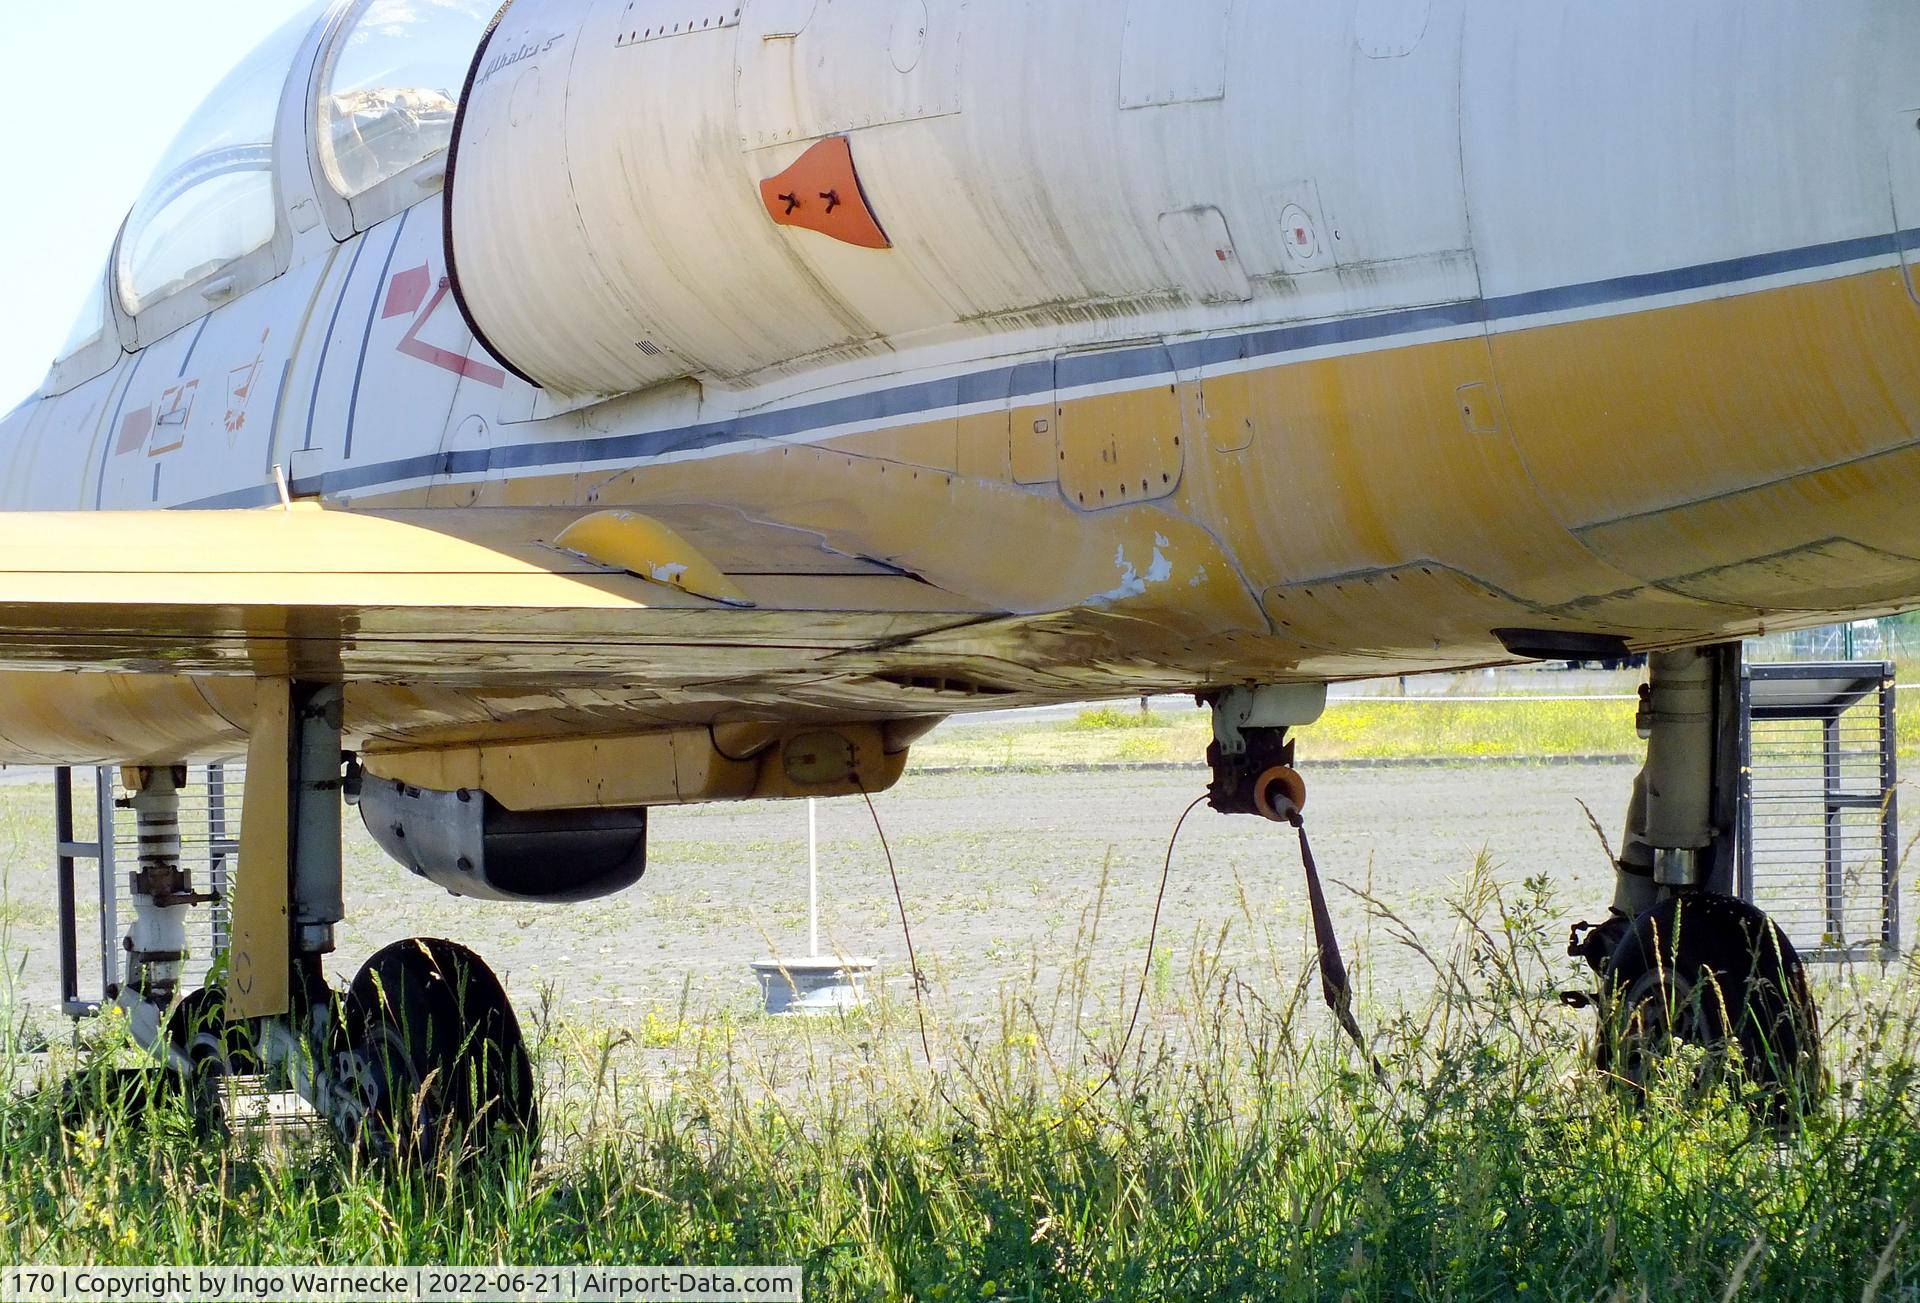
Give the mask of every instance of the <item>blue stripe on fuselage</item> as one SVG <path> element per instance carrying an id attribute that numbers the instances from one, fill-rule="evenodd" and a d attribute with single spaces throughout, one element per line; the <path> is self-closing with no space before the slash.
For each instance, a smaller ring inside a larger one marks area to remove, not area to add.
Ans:
<path id="1" fill-rule="evenodd" d="M 1057 391 L 1167 375 L 1175 372 L 1470 326 L 1486 326 L 1535 316 L 1667 296 L 1891 256 L 1920 245 L 1920 228 L 1898 232 L 1549 289 L 1302 324 L 1060 356 L 717 421 L 631 434 L 513 444 L 481 452 L 433 454 L 334 470 L 301 482 L 299 491 L 326 495 L 373 490 L 440 475 L 539 469 L 609 462 L 637 462 L 668 455 L 797 436 L 839 427 L 929 416 L 942 410 L 1051 395 Z M 278 497 L 272 485 L 209 496 L 186 506 L 203 509 L 271 505 Z"/>

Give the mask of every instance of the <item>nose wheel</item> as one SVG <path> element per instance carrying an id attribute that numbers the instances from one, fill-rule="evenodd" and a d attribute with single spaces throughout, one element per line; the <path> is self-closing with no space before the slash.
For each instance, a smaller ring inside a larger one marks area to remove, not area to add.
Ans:
<path id="1" fill-rule="evenodd" d="M 475 953 L 450 941 L 417 937 L 391 945 L 367 960 L 344 995 L 332 1121 L 345 1142 L 366 1152 L 399 1159 L 433 1162 L 448 1152 L 470 1157 L 496 1143 L 535 1136 L 538 1119 L 533 1072 L 518 1021 L 498 978 Z"/>
<path id="2" fill-rule="evenodd" d="M 1777 1122 L 1789 1120 L 1815 1098 L 1822 1085 L 1817 1018 L 1803 963 L 1789 940 L 1762 911 L 1738 899 L 1698 891 L 1673 898 L 1642 915 L 1619 943 L 1604 969 L 1598 1066 L 1625 1089 L 1643 1098 L 1658 1060 L 1681 1053 L 1695 1054 L 1694 1086 L 1702 1092 L 1731 1077 L 1745 1077 L 1756 1110 Z"/>

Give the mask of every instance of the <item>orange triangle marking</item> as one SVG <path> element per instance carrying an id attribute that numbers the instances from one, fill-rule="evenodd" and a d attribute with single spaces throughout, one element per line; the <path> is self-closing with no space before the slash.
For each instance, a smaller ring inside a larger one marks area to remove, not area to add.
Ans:
<path id="1" fill-rule="evenodd" d="M 893 246 L 870 209 L 856 171 L 848 138 L 836 135 L 813 144 L 789 169 L 761 183 L 762 198 L 771 217 L 779 225 L 815 231 L 856 247 L 887 250 Z"/>

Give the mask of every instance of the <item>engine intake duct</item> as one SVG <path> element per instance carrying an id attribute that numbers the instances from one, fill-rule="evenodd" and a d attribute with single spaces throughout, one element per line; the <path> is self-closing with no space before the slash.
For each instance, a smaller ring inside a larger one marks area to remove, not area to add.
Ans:
<path id="1" fill-rule="evenodd" d="M 634 808 L 515 812 L 479 790 L 431 791 L 369 776 L 359 797 L 359 809 L 367 828 L 381 848 L 412 872 L 459 896 L 489 900 L 544 903 L 580 902 L 614 894 L 638 882 L 645 872 L 647 808 Z"/>

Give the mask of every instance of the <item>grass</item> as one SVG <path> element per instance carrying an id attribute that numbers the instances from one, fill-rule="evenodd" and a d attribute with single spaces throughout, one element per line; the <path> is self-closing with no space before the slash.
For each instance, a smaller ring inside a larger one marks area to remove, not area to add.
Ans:
<path id="1" fill-rule="evenodd" d="M 1572 756 L 1632 758 L 1643 749 L 1634 732 L 1635 703 L 1628 701 L 1530 700 L 1524 705 L 1489 702 L 1409 702 L 1386 699 L 1359 699 L 1332 702 L 1322 720 L 1297 732 L 1301 763 L 1421 759 L 1441 761 L 1514 760 Z M 1212 732 L 1208 714 L 1201 710 L 1144 713 L 1131 705 L 1087 710 L 1071 720 L 1001 726 L 978 724 L 938 731 L 914 747 L 914 765 L 943 768 L 1035 768 L 1126 763 L 1201 763 Z M 1920 719 L 1913 722 L 1911 743 L 1920 749 Z"/>
<path id="2" fill-rule="evenodd" d="M 1320 721 L 1297 732 L 1301 764 L 1401 761 L 1520 761 L 1569 757 L 1601 757 L 1637 761 L 1645 751 L 1634 730 L 1635 702 L 1531 699 L 1524 702 L 1367 699 L 1335 700 Z M 911 764 L 919 769 L 1045 770 L 1062 767 L 1119 764 L 1201 764 L 1212 732 L 1209 717 L 1203 709 L 1143 712 L 1134 704 L 1090 708 L 1067 720 L 999 725 L 988 722 L 940 729 L 913 747 Z M 1920 759 L 1920 696 L 1902 693 L 1895 740 L 1902 760 Z M 715 848 L 716 859 L 734 855 L 737 847 Z"/>
<path id="3" fill-rule="evenodd" d="M 1113 730 L 1155 729 L 1168 727 L 1165 716 L 1156 716 L 1150 710 L 1126 708 L 1109 704 L 1081 711 L 1067 727 L 1073 731 L 1098 733 Z"/>
<path id="4" fill-rule="evenodd" d="M 1458 893 L 1451 944 L 1423 938 L 1434 995 L 1362 1011 L 1392 1085 L 1374 1081 L 1324 1022 L 1304 959 L 1268 942 L 1229 967 L 1224 937 L 1198 937 L 1182 963 L 1165 947 L 1151 969 L 1142 1033 L 1121 1045 L 1141 959 L 1083 938 L 1061 976 L 1006 990 L 993 1019 L 948 1022 L 938 983 L 929 999 L 937 1076 L 922 1064 L 911 996 L 897 983 L 864 1015 L 833 1023 L 771 1023 L 660 1005 L 627 1028 L 531 1012 L 548 1122 L 541 1152 L 495 1155 L 474 1171 L 394 1172 L 344 1155 L 323 1137 L 250 1137 L 208 1146 L 170 1100 L 139 1116 L 116 1104 L 73 1113 L 49 1080 L 95 1095 L 128 1056 L 116 1024 L 91 1026 L 86 1047 L 26 1055 L 17 1012 L 0 1033 L 0 1255 L 15 1263 L 803 1263 L 814 1299 L 1525 1298 L 1562 1299 L 1920 1299 L 1920 965 L 1830 979 L 1821 991 L 1836 1091 L 1799 1132 L 1784 1138 L 1755 1125 L 1737 1101 L 1659 1082 L 1649 1108 L 1632 1110 L 1586 1068 L 1591 1017 L 1558 1008 L 1553 992 L 1579 979 L 1563 955 L 1562 911 L 1539 881 L 1504 897 L 1479 873 Z M 1624 759 L 1634 746 L 1630 723 L 1566 709 L 1615 703 L 1417 706 L 1343 702 L 1302 739 L 1302 757 L 1580 754 L 1601 733 Z M 1120 708 L 980 742 L 981 729 L 947 731 L 916 750 L 922 764 L 956 738 L 969 762 L 996 767 L 1015 748 L 1032 763 L 1199 757 L 1203 720 Z M 50 835 L 39 790 L 0 796 L 0 855 L 13 864 L 41 854 Z M 1920 727 L 1902 710 L 1902 752 L 1920 745 Z M 21 918 L 0 911 L 0 955 Z M 1265 937 L 1271 920 L 1248 915 L 1245 932 Z"/>
<path id="5" fill-rule="evenodd" d="M 1601 757 L 1632 761 L 1644 756 L 1644 745 L 1635 734 L 1636 702 L 1533 698 L 1508 702 L 1366 698 L 1334 701 L 1320 721 L 1296 732 L 1302 764 L 1420 760 L 1441 762 L 1520 761 L 1569 757 Z M 1208 715 L 1200 710 L 1142 712 L 1135 705 L 1090 708 L 1071 720 L 998 726 L 988 723 L 939 730 L 914 747 L 912 763 L 921 767 L 1043 770 L 1056 767 L 1138 763 L 1201 763 L 1212 732 Z M 1903 693 L 1896 719 L 1896 743 L 1901 759 L 1920 759 L 1920 696 Z"/>
<path id="6" fill-rule="evenodd" d="M 113 1106 L 70 1117 L 18 1053 L 6 1055 L 0 1102 L 0 1254 L 17 1263 L 803 1263 L 811 1298 L 936 1300 L 1245 1298 L 1896 1299 L 1920 1293 L 1920 1009 L 1913 968 L 1836 983 L 1824 991 L 1831 1065 L 1844 1086 L 1797 1134 L 1780 1138 L 1724 1093 L 1703 1100 L 1668 1082 L 1638 1111 L 1585 1070 L 1587 1018 L 1557 1006 L 1552 992 L 1571 975 L 1544 879 L 1502 896 L 1483 865 L 1460 890 L 1453 938 L 1421 941 L 1433 998 L 1364 1011 L 1390 1085 L 1377 1082 L 1324 1023 L 1302 957 L 1268 949 L 1238 970 L 1219 963 L 1217 939 L 1204 939 L 1183 978 L 1157 966 L 1141 1035 L 1122 1040 L 1140 959 L 1083 943 L 1056 985 L 1009 991 L 993 1023 L 932 1026 L 937 1076 L 920 1063 L 913 1008 L 899 990 L 847 1022 L 689 1028 L 678 1010 L 640 1042 L 624 1030 L 530 1017 L 545 1075 L 546 1141 L 541 1153 L 498 1154 L 473 1171 L 397 1172 L 355 1161 L 323 1139 L 203 1145 L 171 1104 L 141 1119 Z M 119 1029 L 108 1023 L 78 1058 L 63 1050 L 40 1070 L 88 1089 L 119 1060 Z"/>

